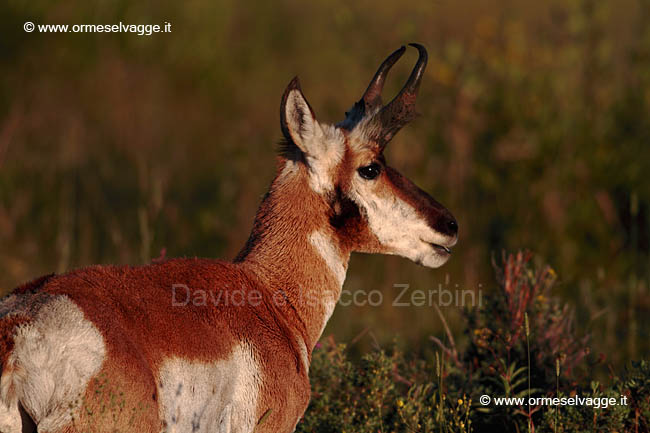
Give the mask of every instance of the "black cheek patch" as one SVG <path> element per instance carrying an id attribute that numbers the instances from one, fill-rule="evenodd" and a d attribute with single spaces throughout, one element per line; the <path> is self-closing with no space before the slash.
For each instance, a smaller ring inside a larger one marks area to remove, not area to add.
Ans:
<path id="1" fill-rule="evenodd" d="M 358 206 L 353 201 L 346 197 L 343 197 L 338 194 L 332 205 L 332 213 L 329 219 L 331 226 L 337 230 L 343 229 L 348 223 L 353 222 L 357 225 L 360 221 L 360 214 Z"/>
<path id="2" fill-rule="evenodd" d="M 331 212 L 329 218 L 329 223 L 335 230 L 341 234 L 348 235 L 350 231 L 354 232 L 359 230 L 359 226 L 362 224 L 362 220 L 359 209 L 356 203 L 342 193 L 341 187 L 337 185 L 331 197 L 330 202 Z"/>

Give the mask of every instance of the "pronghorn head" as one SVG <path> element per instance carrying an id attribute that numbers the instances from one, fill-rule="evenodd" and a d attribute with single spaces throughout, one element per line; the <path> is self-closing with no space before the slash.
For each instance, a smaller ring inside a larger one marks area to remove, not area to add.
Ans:
<path id="1" fill-rule="evenodd" d="M 419 58 L 406 84 L 395 98 L 386 105 L 382 104 L 381 93 L 388 71 L 406 50 L 404 46 L 393 53 L 382 63 L 362 97 L 347 114 L 343 121 L 333 126 L 319 123 L 302 92 L 297 78 L 291 81 L 283 96 L 281 107 L 281 125 L 285 140 L 283 155 L 287 160 L 285 170 L 305 176 L 308 186 L 328 204 L 330 225 L 344 247 L 350 251 L 371 252 L 401 255 L 427 267 L 439 267 L 447 261 L 451 253 L 450 249 L 457 241 L 458 226 L 455 219 L 447 209 L 397 171 L 387 165 L 383 152 L 387 144 L 402 127 L 416 116 L 415 109 L 416 94 L 427 62 L 427 52 L 420 44 L 410 44 L 419 50 Z"/>

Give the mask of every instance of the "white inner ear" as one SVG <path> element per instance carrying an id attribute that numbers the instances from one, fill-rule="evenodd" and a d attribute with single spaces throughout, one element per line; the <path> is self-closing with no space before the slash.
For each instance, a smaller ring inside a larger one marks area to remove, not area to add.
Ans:
<path id="1" fill-rule="evenodd" d="M 287 97 L 286 110 L 286 120 L 288 129 L 295 144 L 306 154 L 310 156 L 317 156 L 323 150 L 318 148 L 320 143 L 316 143 L 315 138 L 322 136 L 322 132 L 320 126 L 314 117 L 306 101 L 299 90 L 292 90 Z"/>
<path id="2" fill-rule="evenodd" d="M 335 127 L 328 125 L 321 126 L 313 115 L 308 104 L 299 90 L 291 90 L 287 97 L 285 110 L 287 127 L 293 141 L 304 154 L 309 168 L 309 182 L 312 189 L 319 194 L 325 193 L 333 188 L 333 176 L 335 167 L 341 162 L 345 148 L 343 133 Z"/>

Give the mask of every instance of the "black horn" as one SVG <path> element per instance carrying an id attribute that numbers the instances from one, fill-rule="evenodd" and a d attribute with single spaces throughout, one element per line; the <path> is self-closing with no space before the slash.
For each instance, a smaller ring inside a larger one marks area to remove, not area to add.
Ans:
<path id="1" fill-rule="evenodd" d="M 362 97 L 350 110 L 346 112 L 346 118 L 337 125 L 344 129 L 352 130 L 359 122 L 362 118 L 375 110 L 382 105 L 381 94 L 388 73 L 392 67 L 404 53 L 406 49 L 404 45 L 391 54 L 382 62 L 367 88 Z"/>
<path id="2" fill-rule="evenodd" d="M 374 117 L 376 124 L 374 140 L 383 148 L 402 127 L 416 116 L 415 105 L 418 90 L 428 59 L 427 51 L 422 45 L 415 43 L 408 44 L 414 47 L 419 51 L 419 57 L 409 78 L 404 86 L 395 98 L 385 106 L 380 109 Z M 388 72 L 405 51 L 405 47 L 403 46 L 386 58 L 379 68 L 362 97 L 346 115 L 346 119 L 338 125 L 344 129 L 351 130 L 367 115 L 372 115 L 382 103 L 381 94 Z"/>
<path id="3" fill-rule="evenodd" d="M 427 51 L 422 45 L 413 43 L 409 44 L 419 50 L 419 58 L 408 80 L 400 92 L 392 101 L 382 108 L 378 114 L 378 120 L 381 126 L 381 135 L 375 138 L 382 147 L 386 145 L 401 128 L 418 115 L 415 106 L 418 91 L 428 58 Z"/>
<path id="4" fill-rule="evenodd" d="M 362 97 L 362 101 L 365 102 L 366 112 L 369 112 L 382 104 L 381 95 L 388 72 L 397 61 L 405 53 L 405 47 L 403 46 L 395 51 L 382 62 L 375 75 L 368 86 Z"/>

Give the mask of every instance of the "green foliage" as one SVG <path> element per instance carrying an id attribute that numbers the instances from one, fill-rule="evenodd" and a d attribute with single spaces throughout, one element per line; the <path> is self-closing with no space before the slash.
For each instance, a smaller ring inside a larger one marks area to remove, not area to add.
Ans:
<path id="1" fill-rule="evenodd" d="M 312 399 L 305 418 L 298 425 L 297 432 L 366 432 L 389 431 L 456 431 L 471 432 L 470 401 L 466 396 L 451 390 L 440 392 L 445 386 L 442 376 L 436 376 L 436 367 L 421 361 L 407 361 L 405 355 L 394 348 L 391 355 L 380 349 L 367 354 L 357 363 L 352 363 L 348 358 L 345 345 L 336 344 L 331 340 L 314 351 L 311 368 Z"/>
<path id="2" fill-rule="evenodd" d="M 381 428 L 385 417 L 395 416 L 386 412 L 395 396 L 395 386 L 392 381 L 391 372 L 394 360 L 382 352 L 371 353 L 364 357 L 358 365 L 354 365 L 346 358 L 344 345 L 331 344 L 325 349 L 316 350 L 313 355 L 311 376 L 312 380 L 313 409 L 324 415 L 316 419 L 306 419 L 301 425 L 301 431 L 346 431 L 351 425 L 364 425 L 367 431 L 375 431 Z"/>
<path id="3" fill-rule="evenodd" d="M 618 390 L 620 393 L 629 396 L 631 402 L 630 407 L 634 414 L 634 419 L 639 421 L 640 427 L 639 431 L 650 431 L 650 363 L 647 359 L 642 361 L 632 362 L 630 367 L 627 368 L 620 383 Z M 633 428 L 635 423 L 627 422 L 626 425 L 628 429 Z"/>
<path id="4" fill-rule="evenodd" d="M 450 348 L 434 337 L 442 356 L 436 355 L 435 363 L 412 358 L 393 348 L 390 353 L 377 349 L 367 354 L 357 363 L 350 360 L 346 347 L 329 339 L 314 351 L 311 369 L 312 400 L 304 418 L 298 426 L 299 432 L 443 432 L 496 431 L 577 432 L 648 431 L 650 416 L 650 363 L 646 360 L 631 363 L 620 377 L 611 377 L 607 386 L 591 380 L 583 369 L 589 368 L 588 337 L 578 337 L 572 327 L 570 309 L 549 294 L 557 277 L 550 267 L 534 267 L 527 252 L 503 256 L 501 262 L 495 265 L 498 283 L 481 308 L 465 311 L 470 339 L 460 351 L 449 337 Z M 581 403 L 565 405 L 529 404 L 528 397 L 573 398 L 591 399 L 592 405 Z M 503 405 L 480 405 L 480 396 L 524 398 L 523 404 Z M 617 404 L 605 403 L 605 399 L 613 399 Z"/>
<path id="5" fill-rule="evenodd" d="M 495 292 L 487 298 L 483 308 L 466 311 L 470 341 L 461 362 L 470 366 L 465 371 L 470 375 L 473 388 L 481 395 L 513 397 L 537 396 L 547 390 L 555 389 L 556 367 L 558 360 L 561 369 L 564 373 L 563 382 L 580 365 L 588 351 L 588 336 L 577 338 L 573 329 L 573 315 L 568 305 L 563 305 L 549 294 L 556 278 L 554 270 L 547 266 L 536 269 L 531 265 L 532 254 L 520 252 L 513 255 L 502 255 L 501 263 L 495 264 L 498 284 Z M 499 407 L 480 408 L 485 415 L 482 419 L 482 424 L 491 427 L 516 424 L 525 430 L 528 406 L 512 412 Z M 527 344 L 527 317 L 529 328 L 530 345 Z M 530 374 L 528 371 L 530 353 Z M 529 393 L 529 379 L 531 388 Z"/>

